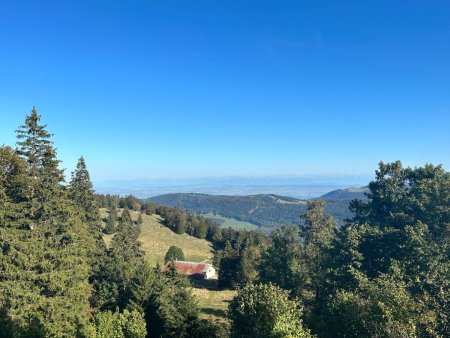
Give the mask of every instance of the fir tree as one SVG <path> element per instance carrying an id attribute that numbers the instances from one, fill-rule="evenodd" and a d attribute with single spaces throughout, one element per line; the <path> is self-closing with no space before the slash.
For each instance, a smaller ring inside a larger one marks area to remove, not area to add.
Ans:
<path id="1" fill-rule="evenodd" d="M 25 118 L 25 122 L 17 131 L 17 146 L 16 153 L 27 162 L 27 172 L 30 179 L 27 199 L 28 198 L 31 205 L 30 210 L 32 218 L 41 218 L 50 212 L 49 207 L 49 201 L 53 199 L 62 197 L 64 192 L 61 185 L 64 180 L 63 170 L 58 169 L 59 161 L 56 156 L 56 151 L 51 140 L 52 135 L 46 129 L 46 125 L 39 124 L 41 118 L 33 106 L 31 114 Z"/>
<path id="2" fill-rule="evenodd" d="M 58 168 L 59 161 L 51 140 L 51 134 L 47 132 L 45 126 L 39 124 L 40 117 L 34 108 L 32 112 L 27 118 L 24 125 L 19 128 L 16 155 L 1 156 L 8 161 L 2 161 L 0 172 L 8 172 L 5 187 L 0 189 L 5 197 L 5 203 L 0 204 L 0 214 L 8 217 L 0 217 L 0 234 L 2 250 L 0 250 L 0 304 L 3 317 L 1 321 L 13 336 L 56 336 L 61 337 L 82 335 L 89 325 L 89 305 L 90 287 L 88 283 L 89 268 L 88 249 L 92 244 L 87 225 L 78 217 L 79 211 L 67 197 L 63 185 L 63 171 Z"/>
<path id="3" fill-rule="evenodd" d="M 82 215 L 84 220 L 90 223 L 99 223 L 98 204 L 96 200 L 94 191 L 86 165 L 84 158 L 80 157 L 77 164 L 76 169 L 72 174 L 71 180 L 69 184 L 69 196 L 75 203 L 83 211 Z"/>

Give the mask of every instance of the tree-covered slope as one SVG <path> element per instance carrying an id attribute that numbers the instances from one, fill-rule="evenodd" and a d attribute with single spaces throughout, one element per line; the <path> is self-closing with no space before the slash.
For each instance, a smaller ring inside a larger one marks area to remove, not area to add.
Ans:
<path id="1" fill-rule="evenodd" d="M 282 224 L 300 224 L 301 221 L 299 216 L 306 212 L 307 205 L 306 201 L 293 198 L 274 195 L 229 196 L 221 195 L 189 194 L 183 193 L 162 195 L 150 198 L 149 200 L 155 203 L 172 207 L 178 207 L 197 214 L 208 214 L 210 213 L 232 218 L 242 221 L 249 222 L 258 226 L 270 228 Z M 344 219 L 350 217 L 348 209 L 348 201 L 331 200 L 326 203 L 325 211 L 337 219 L 340 224 Z"/>

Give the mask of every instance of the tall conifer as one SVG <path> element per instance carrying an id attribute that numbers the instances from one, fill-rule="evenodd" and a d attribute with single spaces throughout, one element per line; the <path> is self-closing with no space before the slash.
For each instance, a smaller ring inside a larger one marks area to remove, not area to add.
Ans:
<path id="1" fill-rule="evenodd" d="M 1 329 L 6 331 L 8 336 L 18 337 L 29 336 L 73 337 L 82 335 L 89 324 L 89 303 L 90 287 L 88 283 L 89 268 L 87 254 L 91 244 L 87 225 L 78 217 L 79 211 L 67 197 L 63 185 L 63 171 L 58 168 L 59 161 L 45 126 L 39 124 L 40 117 L 34 108 L 32 112 L 27 118 L 24 125 L 19 128 L 16 155 L 8 155 L 11 160 L 1 163 L 0 171 L 10 172 L 10 163 L 16 163 L 16 177 L 11 176 L 6 183 L 7 187 L 13 185 L 14 189 L 0 189 L 4 192 L 6 205 L 0 202 L 0 216 L 7 210 L 14 210 L 14 214 L 8 212 L 9 216 L 0 221 L 0 314 Z"/>

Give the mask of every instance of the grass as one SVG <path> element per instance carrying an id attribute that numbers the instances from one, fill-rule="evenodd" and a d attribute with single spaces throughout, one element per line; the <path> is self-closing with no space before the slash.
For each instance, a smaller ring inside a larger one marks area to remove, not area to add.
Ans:
<path id="1" fill-rule="evenodd" d="M 186 234 L 177 234 L 163 225 L 161 216 L 155 215 L 149 215 L 143 214 L 143 222 L 141 226 L 141 232 L 139 239 L 146 257 L 151 264 L 163 263 L 165 254 L 171 245 L 179 246 L 183 251 L 186 260 L 199 262 L 206 261 L 211 262 L 213 255 L 213 251 L 211 243 L 203 239 L 198 239 Z M 226 322 L 226 313 L 229 301 L 235 296 L 236 291 L 230 290 L 218 290 L 215 286 L 215 282 L 205 283 L 196 283 L 192 290 L 200 309 L 200 314 L 201 318 L 210 319 Z M 114 235 L 115 234 L 102 236 L 108 246 Z M 101 217 L 105 219 L 108 215 L 107 209 L 100 209 Z M 137 220 L 139 212 L 135 211 L 130 211 L 133 220 Z"/>
<path id="2" fill-rule="evenodd" d="M 155 215 L 149 215 L 143 214 L 143 222 L 141 226 L 141 233 L 139 237 L 142 246 L 141 247 L 150 263 L 155 266 L 158 263 L 162 264 L 166 253 L 170 246 L 174 245 L 182 249 L 187 261 L 201 262 L 206 261 L 211 262 L 213 254 L 212 244 L 206 240 L 196 238 L 186 234 L 177 234 L 163 225 L 161 216 Z M 114 235 L 104 235 L 104 240 L 108 246 Z M 137 220 L 139 212 L 135 211 L 130 211 L 133 220 Z M 108 214 L 107 209 L 101 209 L 101 217 L 106 218 Z"/>
<path id="3" fill-rule="evenodd" d="M 186 234 L 177 234 L 163 225 L 162 222 L 162 218 L 156 215 L 144 215 L 139 238 L 142 244 L 142 248 L 146 253 L 146 257 L 153 263 L 163 263 L 164 257 L 170 246 L 174 245 L 182 249 L 186 260 L 196 262 L 211 261 L 213 256 L 213 251 L 211 243 L 203 239 L 199 239 Z"/>
<path id="4" fill-rule="evenodd" d="M 223 227 L 230 227 L 235 229 L 239 229 L 254 230 L 258 228 L 257 226 L 251 223 L 243 221 L 240 221 L 233 218 L 230 218 L 218 215 L 213 215 L 212 213 L 209 213 L 201 215 L 209 218 L 215 221 Z"/>
<path id="5" fill-rule="evenodd" d="M 198 302 L 200 310 L 200 317 L 206 319 L 211 319 L 221 321 L 226 321 L 227 311 L 229 302 L 233 299 L 237 292 L 233 290 L 215 290 L 198 288 L 194 288 L 193 293 Z"/>

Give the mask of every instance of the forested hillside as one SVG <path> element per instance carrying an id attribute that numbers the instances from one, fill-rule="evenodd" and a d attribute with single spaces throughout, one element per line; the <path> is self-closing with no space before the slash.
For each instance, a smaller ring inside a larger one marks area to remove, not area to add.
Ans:
<path id="1" fill-rule="evenodd" d="M 302 222 L 299 216 L 306 212 L 307 206 L 307 201 L 294 198 L 274 195 L 231 196 L 217 195 L 191 194 L 180 193 L 178 194 L 169 194 L 153 197 L 148 200 L 158 204 L 181 208 L 196 214 L 215 214 L 254 224 L 263 228 L 271 229 L 276 226 L 282 224 L 300 225 Z M 349 204 L 349 200 L 345 200 L 333 199 L 326 202 L 325 211 L 336 219 L 339 224 L 343 224 L 345 219 L 351 216 L 348 208 Z"/>

